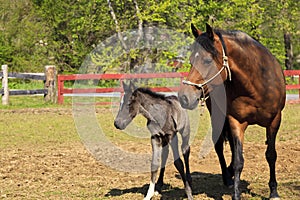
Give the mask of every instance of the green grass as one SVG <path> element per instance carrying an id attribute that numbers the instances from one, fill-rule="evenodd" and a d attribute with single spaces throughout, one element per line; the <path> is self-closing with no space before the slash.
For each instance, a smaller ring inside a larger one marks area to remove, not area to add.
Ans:
<path id="1" fill-rule="evenodd" d="M 61 144 L 70 142 L 79 141 L 79 138 L 77 134 L 73 134 L 77 132 L 76 131 L 72 117 L 64 114 L 63 111 L 51 112 L 35 110 L 28 110 L 23 112 L 17 111 L 17 114 L 13 112 L 5 112 L 0 115 L 0 127 L 2 127 L 0 130 L 0 148 L 6 148 L 28 146 L 36 146 L 54 144 Z"/>
<path id="2" fill-rule="evenodd" d="M 281 126 L 277 135 L 277 141 L 286 141 L 290 140 L 294 138 L 297 138 L 297 140 L 300 140 L 300 109 L 300 104 L 296 104 L 292 105 L 287 103 L 283 111 L 282 120 Z M 264 142 L 266 138 L 266 129 L 257 125 L 253 125 L 248 127 L 245 134 L 245 141 L 253 142 L 258 143 L 264 143 Z"/>

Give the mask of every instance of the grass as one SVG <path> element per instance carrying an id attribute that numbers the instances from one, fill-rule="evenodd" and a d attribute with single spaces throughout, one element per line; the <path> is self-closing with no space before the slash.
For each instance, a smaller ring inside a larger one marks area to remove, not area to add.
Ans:
<path id="1" fill-rule="evenodd" d="M 292 105 L 287 103 L 283 111 L 281 127 L 280 128 L 277 137 L 277 141 L 286 141 L 290 140 L 294 138 L 297 138 L 297 140 L 300 140 L 300 123 L 299 125 L 300 119 L 300 104 L 296 104 Z M 264 138 L 266 137 L 266 133 L 265 128 L 256 125 L 252 126 L 249 126 L 246 131 L 245 136 L 245 140 L 251 142 L 260 143 L 264 143 Z"/>
<path id="2" fill-rule="evenodd" d="M 61 111 L 53 112 L 35 111 L 34 109 L 29 111 L 16 113 L 12 112 L 8 112 L 0 114 L 0 127 L 2 127 L 0 130 L 0 148 L 7 148 L 28 146 L 36 146 L 54 144 L 61 144 L 70 142 L 79 141 L 78 135 L 74 134 L 76 131 L 72 117 L 73 116 L 67 116 Z"/>

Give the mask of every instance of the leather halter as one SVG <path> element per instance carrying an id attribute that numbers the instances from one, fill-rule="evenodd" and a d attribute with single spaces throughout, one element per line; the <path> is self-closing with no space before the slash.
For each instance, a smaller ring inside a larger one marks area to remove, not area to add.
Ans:
<path id="1" fill-rule="evenodd" d="M 212 81 L 219 75 L 220 75 L 223 70 L 225 69 L 226 71 L 227 80 L 228 78 L 230 82 L 231 80 L 231 73 L 230 68 L 228 62 L 228 58 L 225 53 L 223 45 L 224 47 L 225 45 L 223 39 L 219 36 L 221 40 L 222 53 L 223 61 L 223 65 L 221 69 L 213 76 L 204 82 L 199 84 L 191 82 L 192 81 L 183 80 L 182 83 L 188 85 L 195 86 L 201 89 L 203 93 L 203 97 L 205 101 L 206 100 L 205 96 L 204 89 L 203 87 Z"/>

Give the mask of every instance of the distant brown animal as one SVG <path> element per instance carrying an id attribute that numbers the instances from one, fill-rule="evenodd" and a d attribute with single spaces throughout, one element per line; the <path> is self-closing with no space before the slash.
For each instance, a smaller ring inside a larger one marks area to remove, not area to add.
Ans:
<path id="1" fill-rule="evenodd" d="M 265 156 L 269 165 L 270 173 L 269 185 L 270 191 L 270 199 L 280 199 L 277 190 L 277 184 L 275 172 L 275 166 L 277 155 L 275 148 L 275 140 L 281 121 L 281 112 L 285 104 L 285 85 L 284 76 L 281 67 L 275 58 L 266 47 L 243 32 L 237 31 L 231 31 L 213 30 L 207 23 L 204 34 L 193 25 L 191 26 L 193 34 L 196 39 L 190 58 L 191 68 L 188 76 L 178 94 L 180 102 L 183 108 L 194 109 L 198 104 L 200 100 L 205 98 L 208 109 L 211 114 L 211 120 L 213 132 L 213 136 L 218 134 L 217 126 L 220 121 L 217 116 L 212 116 L 212 109 L 216 109 L 220 115 L 224 114 L 224 126 L 222 123 L 221 135 L 215 142 L 215 149 L 218 156 L 221 167 L 224 184 L 228 186 L 234 186 L 234 191 L 231 199 L 240 199 L 240 176 L 244 165 L 243 150 L 244 133 L 248 125 L 257 124 L 266 128 L 266 139 L 267 148 Z M 216 100 L 209 95 L 222 86 L 225 88 L 225 98 L 217 101 L 223 101 L 225 106 L 225 112 L 217 105 Z M 228 168 L 223 154 L 223 146 L 225 134 L 229 141 L 232 153 L 232 159 Z"/>

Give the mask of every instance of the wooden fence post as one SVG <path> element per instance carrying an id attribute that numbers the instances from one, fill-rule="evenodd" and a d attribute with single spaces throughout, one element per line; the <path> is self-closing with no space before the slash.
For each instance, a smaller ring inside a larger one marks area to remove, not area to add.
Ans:
<path id="1" fill-rule="evenodd" d="M 45 101 L 49 101 L 53 103 L 56 103 L 56 95 L 57 97 L 56 90 L 56 78 L 57 76 L 56 67 L 52 65 L 48 65 L 46 66 L 45 67 L 45 89 L 47 89 L 47 93 L 44 97 Z"/>
<path id="2" fill-rule="evenodd" d="M 9 96 L 8 81 L 8 65 L 2 65 L 1 68 L 3 73 L 2 84 L 3 93 L 2 98 L 2 105 L 9 105 Z"/>

